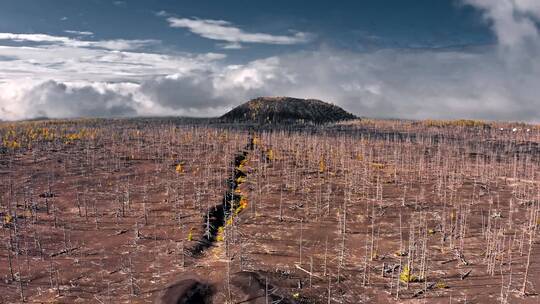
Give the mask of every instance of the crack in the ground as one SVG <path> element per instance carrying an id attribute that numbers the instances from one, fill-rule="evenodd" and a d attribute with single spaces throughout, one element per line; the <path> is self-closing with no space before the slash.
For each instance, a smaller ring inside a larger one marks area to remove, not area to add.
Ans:
<path id="1" fill-rule="evenodd" d="M 232 176 L 226 180 L 227 187 L 221 203 L 210 208 L 204 218 L 204 226 L 205 234 L 190 251 L 191 255 L 196 258 L 201 258 L 208 249 L 213 246 L 215 242 L 220 241 L 220 237 L 223 227 L 227 227 L 231 222 L 234 216 L 238 215 L 247 205 L 247 199 L 239 192 L 239 186 L 245 181 L 247 174 L 242 170 L 250 151 L 255 150 L 255 139 L 251 137 L 247 146 L 236 155 L 232 163 Z M 228 288 L 232 288 L 243 295 L 244 300 L 238 303 L 259 303 L 262 299 L 266 302 L 292 303 L 287 299 L 274 293 L 275 289 L 256 272 L 241 271 L 231 275 Z M 158 303 L 167 304 L 171 303 L 198 304 L 211 303 L 212 297 L 217 290 L 215 285 L 209 283 L 202 279 L 192 278 L 186 278 L 166 288 Z"/>
<path id="2" fill-rule="evenodd" d="M 227 179 L 227 190 L 224 195 L 221 203 L 210 208 L 204 218 L 204 228 L 205 232 L 203 237 L 190 251 L 192 256 L 199 257 L 217 241 L 219 231 L 219 227 L 225 226 L 227 216 L 233 212 L 233 206 L 237 206 L 240 203 L 242 196 L 235 193 L 239 186 L 239 179 L 247 177 L 243 171 L 239 169 L 240 165 L 247 159 L 248 154 L 248 150 L 244 150 L 236 155 L 232 164 L 234 169 L 233 176 Z"/>

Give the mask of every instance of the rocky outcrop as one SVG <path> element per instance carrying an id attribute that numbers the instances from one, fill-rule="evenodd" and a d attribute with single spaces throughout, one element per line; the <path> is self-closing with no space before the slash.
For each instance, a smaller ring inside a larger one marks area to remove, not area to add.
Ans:
<path id="1" fill-rule="evenodd" d="M 350 113 L 335 105 L 314 99 L 303 99 L 288 97 L 260 97 L 251 100 L 243 104 L 236 107 L 221 117 L 221 120 L 227 122 L 241 122 L 265 124 L 284 123 L 305 123 L 322 124 L 346 120 L 356 119 L 357 117 Z"/>

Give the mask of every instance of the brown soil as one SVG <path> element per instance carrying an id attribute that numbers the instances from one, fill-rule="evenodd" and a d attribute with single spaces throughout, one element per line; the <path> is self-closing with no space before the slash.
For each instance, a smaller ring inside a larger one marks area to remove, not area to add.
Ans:
<path id="1" fill-rule="evenodd" d="M 527 126 L 513 132 L 506 125 L 476 126 L 432 125 L 390 121 L 367 121 L 306 131 L 250 132 L 214 126 L 191 125 L 157 121 L 126 121 L 34 122 L 0 126 L 3 139 L 14 129 L 23 147 L 3 150 L 0 160 L 0 213 L 4 222 L 0 242 L 0 303 L 183 303 L 492 303 L 538 303 L 540 256 L 538 211 L 540 207 L 540 152 L 534 148 L 540 143 L 540 128 Z M 38 137 L 28 144 L 23 137 L 32 129 L 47 127 L 56 133 L 56 139 Z M 67 141 L 67 135 L 85 129 L 96 133 Z M 528 259 L 529 265 L 525 294 L 521 294 Z M 409 266 L 409 280 L 400 281 Z"/>

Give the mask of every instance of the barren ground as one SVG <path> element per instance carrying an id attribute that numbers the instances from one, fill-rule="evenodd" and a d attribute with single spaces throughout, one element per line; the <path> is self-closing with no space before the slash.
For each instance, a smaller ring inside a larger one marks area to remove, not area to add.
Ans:
<path id="1" fill-rule="evenodd" d="M 3 145 L 0 151 L 0 211 L 3 222 L 0 247 L 0 301 L 4 303 L 177 303 L 180 297 L 190 303 L 490 303 L 539 303 L 540 246 L 538 237 L 540 198 L 540 128 L 526 125 L 430 122 L 367 121 L 299 130 L 251 130 L 247 128 L 156 120 L 87 120 L 79 121 L 26 122 L 0 125 Z"/>

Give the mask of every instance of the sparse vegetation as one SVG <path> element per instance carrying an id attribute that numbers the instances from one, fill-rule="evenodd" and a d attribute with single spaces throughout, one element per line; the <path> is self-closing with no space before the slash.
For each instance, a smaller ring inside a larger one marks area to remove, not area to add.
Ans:
<path id="1" fill-rule="evenodd" d="M 100 302 L 104 303 L 151 302 L 178 289 L 164 288 L 178 281 L 195 295 L 221 303 L 236 303 L 252 297 L 285 303 L 367 303 L 408 302 L 415 299 L 445 303 L 494 302 L 509 303 L 538 301 L 540 250 L 538 243 L 540 200 L 540 127 L 532 125 L 469 121 L 434 121 L 360 120 L 322 126 L 293 125 L 277 128 L 166 119 L 40 121 L 0 124 L 0 214 L 2 222 L 0 246 L 2 300 L 9 302 Z"/>

